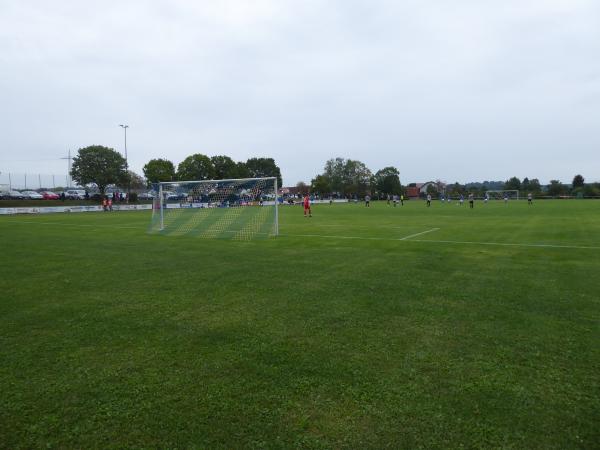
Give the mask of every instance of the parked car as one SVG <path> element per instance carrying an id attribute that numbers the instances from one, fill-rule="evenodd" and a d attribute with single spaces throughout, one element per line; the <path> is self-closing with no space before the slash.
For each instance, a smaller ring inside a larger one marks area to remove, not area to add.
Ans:
<path id="1" fill-rule="evenodd" d="M 24 195 L 25 198 L 40 200 L 43 199 L 43 195 L 42 195 L 35 191 L 27 190 L 29 191 L 24 191 L 20 192 Z"/>
<path id="2" fill-rule="evenodd" d="M 65 197 L 68 199 L 76 200 L 80 200 L 85 199 L 85 190 L 69 190 L 65 191 Z"/>
<path id="3" fill-rule="evenodd" d="M 9 190 L 6 194 L 6 198 L 14 200 L 17 199 L 23 199 L 26 197 L 21 192 L 13 190 Z"/>
<path id="4" fill-rule="evenodd" d="M 171 200 L 173 201 L 180 200 L 180 194 L 179 194 L 175 192 L 167 191 L 163 191 L 163 195 L 166 201 L 167 200 Z"/>
<path id="5" fill-rule="evenodd" d="M 154 191 L 151 191 L 147 192 L 141 193 L 138 195 L 138 199 L 148 200 L 153 199 L 155 195 Z"/>
<path id="6" fill-rule="evenodd" d="M 59 199 L 59 194 L 49 191 L 45 191 L 41 192 L 41 194 L 43 197 L 43 199 L 50 200 L 55 200 Z"/>

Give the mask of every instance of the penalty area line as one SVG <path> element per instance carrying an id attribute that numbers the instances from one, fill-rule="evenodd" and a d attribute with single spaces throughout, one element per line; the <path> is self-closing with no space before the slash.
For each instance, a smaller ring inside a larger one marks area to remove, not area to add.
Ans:
<path id="1" fill-rule="evenodd" d="M 438 229 L 440 228 L 435 228 L 407 236 L 404 237 L 399 239 L 400 240 L 406 240 L 429 233 L 440 230 Z"/>
<path id="2" fill-rule="evenodd" d="M 461 244 L 466 245 L 475 245 L 498 246 L 520 247 L 539 248 L 573 249 L 600 250 L 600 246 L 587 246 L 569 245 L 547 244 L 514 243 L 483 242 L 473 241 L 463 241 L 443 240 L 421 239 L 413 239 L 412 242 L 433 243 Z"/>
<path id="3" fill-rule="evenodd" d="M 600 250 L 600 246 L 585 246 L 569 245 L 547 244 L 513 243 L 485 242 L 469 241 L 438 240 L 428 239 L 409 239 L 410 236 L 402 238 L 370 237 L 356 236 L 323 235 L 317 234 L 280 234 L 281 237 L 296 237 L 319 238 L 333 239 L 356 240 L 387 241 L 401 241 L 422 243 L 443 244 L 473 245 L 496 246 L 534 248 L 575 249 L 596 250 Z M 427 232 L 433 231 L 429 229 Z M 419 234 L 424 234 L 425 232 Z"/>
<path id="4" fill-rule="evenodd" d="M 314 234 L 280 234 L 280 236 L 299 237 L 306 237 L 325 238 L 336 239 L 359 240 L 368 240 L 391 241 L 403 241 L 408 240 L 413 237 L 419 236 L 439 230 L 439 228 L 436 228 L 428 230 L 422 232 L 399 238 L 377 237 L 353 236 L 328 235 Z"/>

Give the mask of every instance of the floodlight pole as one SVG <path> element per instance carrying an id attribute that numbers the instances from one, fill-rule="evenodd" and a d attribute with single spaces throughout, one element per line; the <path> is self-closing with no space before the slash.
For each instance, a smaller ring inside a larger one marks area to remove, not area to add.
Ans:
<path id="1" fill-rule="evenodd" d="M 59 158 L 67 160 L 67 164 L 68 169 L 67 174 L 65 181 L 67 186 L 65 187 L 67 188 L 71 187 L 70 185 L 72 184 L 70 180 L 71 178 L 72 159 L 71 154 L 70 147 L 68 150 L 68 155 L 65 157 Z"/>
<path id="2" fill-rule="evenodd" d="M 124 149 L 126 165 L 127 185 L 128 183 L 127 190 L 127 203 L 129 203 L 130 195 L 130 180 L 128 168 L 128 164 L 127 145 L 127 131 L 128 125 L 120 124 L 119 126 L 123 128 L 124 130 Z"/>

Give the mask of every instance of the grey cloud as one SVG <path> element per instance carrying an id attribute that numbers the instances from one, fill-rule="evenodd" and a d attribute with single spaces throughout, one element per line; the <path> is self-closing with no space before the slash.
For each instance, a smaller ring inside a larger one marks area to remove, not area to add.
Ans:
<path id="1" fill-rule="evenodd" d="M 255 155 L 273 156 L 280 164 L 286 184 L 310 180 L 330 157 L 343 156 L 364 160 L 373 170 L 391 164 L 400 168 L 405 182 L 439 178 L 451 181 L 506 178 L 513 175 L 568 180 L 579 171 L 588 179 L 600 179 L 599 140 L 596 121 L 600 114 L 600 6 L 596 2 L 571 0 L 489 1 L 284 1 L 162 2 L 57 2 L 0 2 L 0 88 L 3 99 L 0 105 L 0 171 L 64 171 L 64 161 L 17 162 L 18 156 L 28 160 L 62 156 L 67 149 L 98 143 L 122 149 L 122 132 L 116 124 L 128 122 L 131 165 L 137 172 L 152 157 L 168 157 L 177 163 L 192 152 L 230 155 L 240 161 Z"/>

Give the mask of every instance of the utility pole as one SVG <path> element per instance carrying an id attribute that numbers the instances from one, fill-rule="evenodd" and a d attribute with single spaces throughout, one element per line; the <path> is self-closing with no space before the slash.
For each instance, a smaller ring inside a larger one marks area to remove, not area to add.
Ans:
<path id="1" fill-rule="evenodd" d="M 127 131 L 128 125 L 120 124 L 119 126 L 123 128 L 124 130 L 124 149 L 126 165 L 127 187 L 127 203 L 129 203 L 130 195 L 130 184 L 131 186 L 128 167 L 127 145 Z"/>

